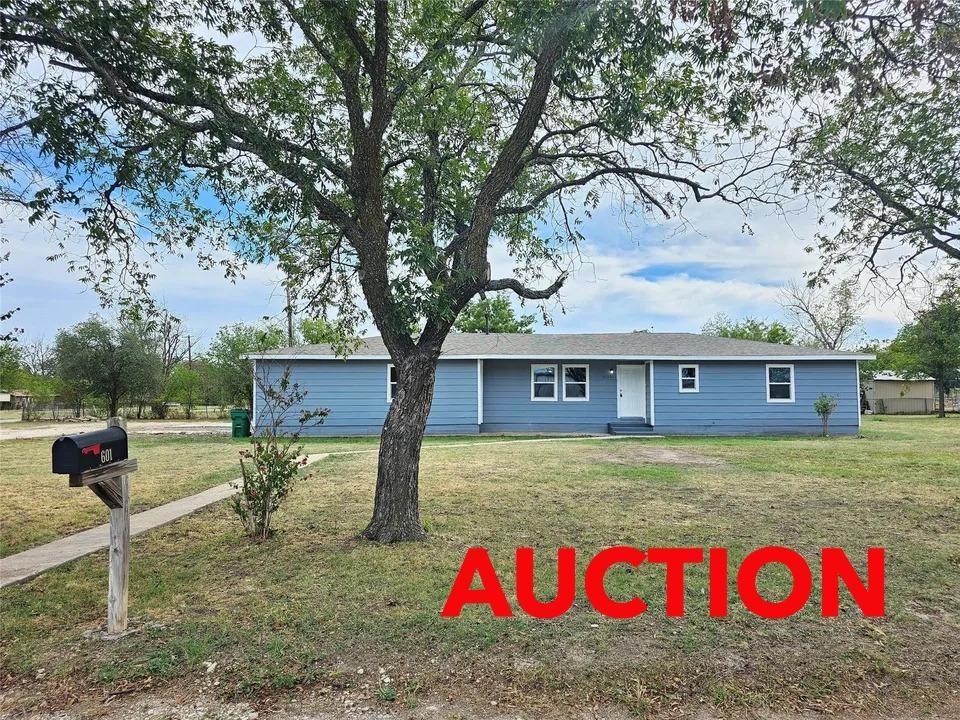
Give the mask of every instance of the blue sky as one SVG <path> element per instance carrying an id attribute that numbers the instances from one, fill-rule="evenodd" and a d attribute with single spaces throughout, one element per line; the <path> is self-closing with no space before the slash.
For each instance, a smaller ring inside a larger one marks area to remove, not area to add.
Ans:
<path id="1" fill-rule="evenodd" d="M 637 217 L 626 217 L 609 205 L 602 208 L 582 226 L 586 242 L 569 260 L 573 273 L 558 302 L 546 307 L 554 324 L 541 330 L 548 332 L 612 332 L 638 329 L 696 332 L 707 319 L 721 311 L 735 318 L 749 315 L 779 319 L 778 290 L 785 282 L 802 280 L 802 271 L 816 267 L 816 258 L 803 251 L 814 230 L 816 218 L 810 213 L 753 215 L 749 220 L 753 232 L 744 231 L 744 217 L 737 208 L 716 202 L 687 208 L 685 223 L 652 224 Z M 202 348 L 223 324 L 281 317 L 284 302 L 276 268 L 262 265 L 249 267 L 245 278 L 233 284 L 214 271 L 200 270 L 194 258 L 169 258 L 156 270 L 155 297 L 183 320 Z M 71 325 L 100 310 L 96 297 L 65 269 L 64 261 L 48 262 L 44 258 L 55 251 L 44 231 L 8 220 L 0 228 L 9 241 L 5 247 L 11 255 L 7 268 L 15 280 L 3 290 L 2 307 L 21 307 L 15 323 L 25 329 L 24 339 L 52 338 L 60 327 Z M 906 317 L 899 303 L 875 297 L 867 313 L 866 332 L 869 337 L 891 337 Z M 510 273 L 514 265 L 503 248 L 495 245 L 490 253 L 495 277 Z"/>

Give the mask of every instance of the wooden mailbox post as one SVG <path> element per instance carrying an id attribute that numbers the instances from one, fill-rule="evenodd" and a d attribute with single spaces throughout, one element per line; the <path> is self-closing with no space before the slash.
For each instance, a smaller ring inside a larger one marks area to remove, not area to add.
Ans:
<path id="1" fill-rule="evenodd" d="M 137 460 L 128 458 L 126 419 L 115 417 L 108 420 L 106 429 L 59 438 L 52 446 L 53 473 L 68 474 L 70 487 L 87 487 L 105 503 L 110 513 L 110 539 L 107 631 L 111 635 L 123 632 L 127 627 L 128 586 L 130 546 L 130 501 L 129 474 L 137 470 Z"/>

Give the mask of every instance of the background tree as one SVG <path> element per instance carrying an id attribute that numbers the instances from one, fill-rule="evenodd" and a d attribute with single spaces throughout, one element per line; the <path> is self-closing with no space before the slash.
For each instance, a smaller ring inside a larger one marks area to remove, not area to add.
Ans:
<path id="1" fill-rule="evenodd" d="M 872 340 L 856 347 L 856 352 L 876 355 L 876 359 L 869 361 L 860 360 L 858 366 L 860 381 L 861 393 L 865 392 L 866 387 L 873 382 L 877 374 L 893 370 L 888 350 L 889 341 Z"/>
<path id="2" fill-rule="evenodd" d="M 121 326 L 122 344 L 128 356 L 127 366 L 128 376 L 127 403 L 136 409 L 136 418 L 142 418 L 146 408 L 155 405 L 158 396 L 162 395 L 165 382 L 164 363 L 161 353 L 162 347 L 161 337 L 156 323 L 139 321 L 127 323 Z"/>
<path id="3" fill-rule="evenodd" d="M 7 390 L 19 388 L 18 382 L 25 367 L 22 358 L 22 347 L 15 341 L 8 339 L 0 341 L 0 388 Z"/>
<path id="4" fill-rule="evenodd" d="M 360 342 L 360 338 L 356 337 L 350 324 L 342 317 L 338 317 L 331 321 L 324 317 L 305 318 L 300 321 L 299 330 L 304 342 L 308 344 L 327 344 L 332 346 L 335 352 L 345 356 L 356 350 Z"/>
<path id="5" fill-rule="evenodd" d="M 781 307 L 792 322 L 792 332 L 801 343 L 833 350 L 842 349 L 862 335 L 862 318 L 867 302 L 854 279 L 847 279 L 827 288 L 789 283 L 781 293 Z"/>
<path id="6" fill-rule="evenodd" d="M 795 340 L 793 332 L 782 323 L 778 321 L 769 321 L 748 316 L 734 322 L 727 314 L 719 313 L 706 322 L 701 329 L 702 333 L 713 336 L 757 341 L 781 344 L 793 344 Z"/>
<path id="7" fill-rule="evenodd" d="M 206 354 L 223 404 L 252 409 L 253 385 L 253 365 L 245 355 L 283 347 L 286 340 L 286 333 L 284 328 L 274 325 L 256 325 L 232 324 L 219 329 Z"/>
<path id="8" fill-rule="evenodd" d="M 113 323 L 107 324 L 101 318 L 94 316 L 87 320 L 57 333 L 55 347 L 57 373 L 74 403 L 78 413 L 85 399 L 91 395 L 103 399 L 107 405 L 107 412 L 111 417 L 119 414 L 121 400 L 142 392 L 146 385 L 154 383 L 158 373 L 159 359 L 147 350 L 136 332 Z"/>
<path id="9" fill-rule="evenodd" d="M 936 381 L 939 406 L 939 417 L 945 417 L 945 394 L 953 388 L 960 386 L 960 291 L 953 289 L 942 294 L 926 309 L 919 312 L 912 323 L 905 325 L 891 344 L 887 352 L 888 362 L 895 371 L 907 377 L 930 376 Z"/>
<path id="10" fill-rule="evenodd" d="M 502 295 L 495 295 L 494 297 L 475 300 L 470 302 L 460 314 L 454 324 L 454 329 L 459 332 L 468 333 L 481 333 L 485 332 L 502 333 L 532 333 L 535 320 L 535 315 L 517 315 L 507 297 Z"/>
<path id="11" fill-rule="evenodd" d="M 169 378 L 174 368 L 188 356 L 188 342 L 182 321 L 164 309 L 160 314 L 158 319 L 154 322 L 152 335 L 154 339 L 156 351 L 161 360 L 162 374 L 165 379 Z"/>
<path id="12" fill-rule="evenodd" d="M 188 419 L 192 418 L 194 405 L 205 397 L 206 382 L 201 369 L 197 367 L 200 363 L 196 362 L 192 364 L 182 363 L 175 366 L 166 381 L 165 391 L 164 395 L 167 400 L 179 403 L 185 410 L 185 414 Z"/>
<path id="13" fill-rule="evenodd" d="M 81 212 L 89 250 L 76 267 L 106 299 L 126 281 L 142 288 L 151 278 L 141 260 L 188 245 L 206 265 L 236 272 L 235 247 L 248 259 L 278 258 L 301 274 L 287 280 L 318 307 L 337 306 L 352 323 L 359 315 L 357 289 L 398 370 L 398 386 L 383 428 L 373 515 L 364 535 L 382 542 L 423 537 L 418 501 L 419 456 L 441 346 L 461 310 L 479 293 L 509 290 L 528 300 L 546 300 L 562 288 L 569 249 L 579 243 L 578 222 L 598 205 L 602 194 L 618 193 L 629 210 L 671 218 L 689 201 L 777 202 L 779 185 L 763 179 L 779 162 L 781 122 L 770 137 L 763 130 L 766 118 L 836 71 L 819 60 L 814 8 L 763 0 L 660 3 L 535 0 L 444 0 L 421 4 L 264 0 L 255 4 L 209 0 L 104 5 L 98 0 L 11 0 L 0 13 L 0 76 L 17 84 L 10 127 L 37 139 L 36 147 L 60 169 L 53 179 Z M 513 277 L 491 278 L 488 254 L 492 238 L 503 243 L 518 269 Z M 252 36 L 258 51 L 251 54 L 235 45 Z"/>
<path id="14" fill-rule="evenodd" d="M 51 377 L 55 371 L 55 347 L 42 337 L 32 342 L 25 343 L 22 348 L 22 359 L 31 373 L 36 376 L 43 377 Z"/>

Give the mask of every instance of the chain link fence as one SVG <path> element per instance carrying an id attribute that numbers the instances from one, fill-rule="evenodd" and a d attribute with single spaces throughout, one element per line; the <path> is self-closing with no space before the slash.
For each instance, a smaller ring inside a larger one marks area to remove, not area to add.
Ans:
<path id="1" fill-rule="evenodd" d="M 900 415 L 917 415 L 932 414 L 938 412 L 939 406 L 939 400 L 932 398 L 876 398 L 871 402 L 873 414 Z M 946 412 L 951 413 L 960 412 L 960 390 L 955 390 L 946 395 L 944 404 Z"/>
<path id="2" fill-rule="evenodd" d="M 40 402 L 27 399 L 21 407 L 21 420 L 26 421 L 83 422 L 96 419 L 105 419 L 110 415 L 107 404 L 94 401 L 85 402 L 79 407 L 72 403 L 57 401 Z M 188 406 L 178 403 L 166 403 L 140 406 L 126 406 L 119 408 L 119 414 L 130 419 L 145 419 L 208 420 L 229 418 L 230 407 L 218 405 L 198 405 Z"/>

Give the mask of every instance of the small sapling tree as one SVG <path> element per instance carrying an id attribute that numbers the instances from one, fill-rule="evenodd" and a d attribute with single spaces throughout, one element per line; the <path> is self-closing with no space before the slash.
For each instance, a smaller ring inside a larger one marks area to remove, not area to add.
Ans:
<path id="1" fill-rule="evenodd" d="M 822 422 L 822 437 L 829 437 L 829 419 L 838 406 L 838 398 L 834 395 L 830 395 L 821 393 L 814 402 L 814 408 L 816 412 L 820 417 Z"/>
<path id="2" fill-rule="evenodd" d="M 291 490 L 307 460 L 302 454 L 303 449 L 299 442 L 304 427 L 321 423 L 330 412 L 326 409 L 302 410 L 302 405 L 307 393 L 290 380 L 290 368 L 287 367 L 277 382 L 272 382 L 265 369 L 254 377 L 264 407 L 256 419 L 257 423 L 250 448 L 240 452 L 241 477 L 238 483 L 238 493 L 233 497 L 231 505 L 241 521 L 248 536 L 257 540 L 266 540 L 271 534 L 271 519 Z"/>

